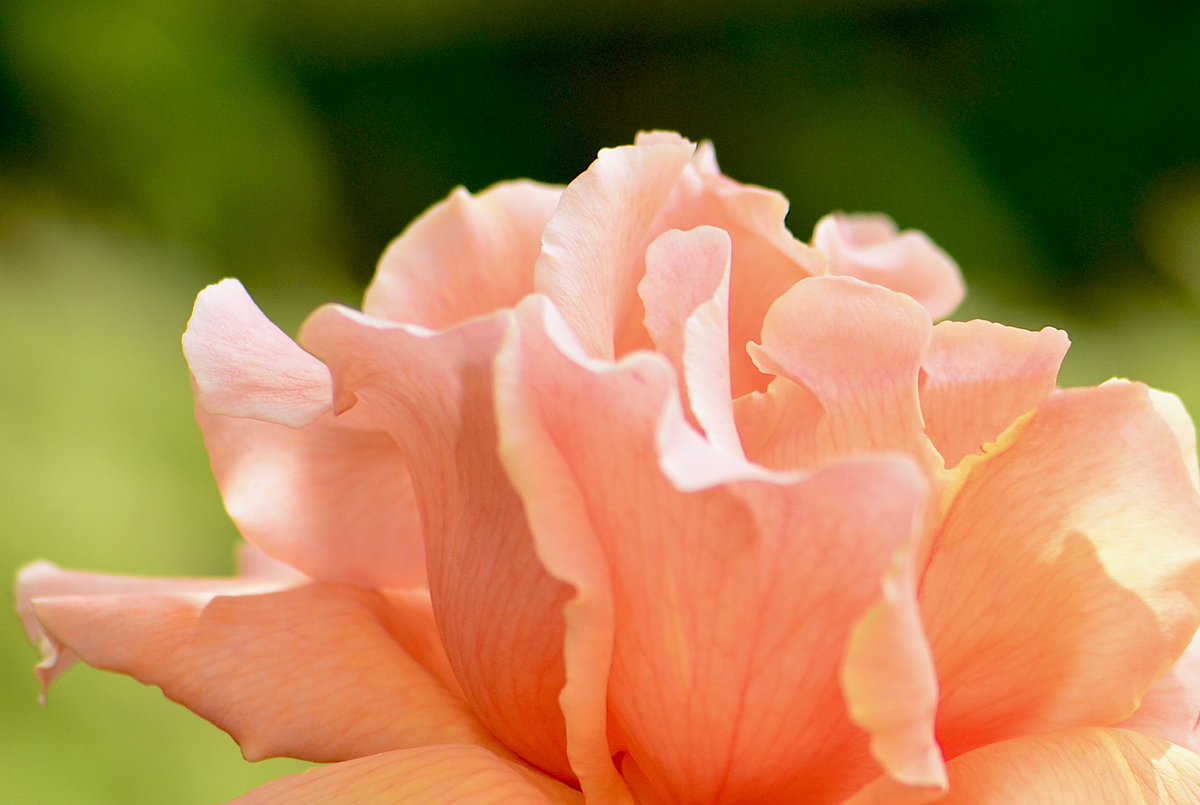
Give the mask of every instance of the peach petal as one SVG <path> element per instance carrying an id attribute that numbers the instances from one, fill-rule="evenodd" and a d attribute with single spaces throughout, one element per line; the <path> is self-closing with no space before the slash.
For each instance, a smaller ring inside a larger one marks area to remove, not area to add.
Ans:
<path id="1" fill-rule="evenodd" d="M 264 553 L 317 579 L 371 588 L 425 585 L 425 560 L 422 529 L 408 468 L 389 434 L 352 423 L 365 420 L 362 411 L 353 410 L 337 418 L 330 412 L 303 428 L 291 428 L 263 421 L 211 415 L 198 406 L 196 414 L 225 507 L 245 538 Z"/>
<path id="2" fill-rule="evenodd" d="M 364 301 L 363 310 L 370 315 L 440 329 L 511 306 L 532 291 L 534 267 L 540 253 L 542 231 L 558 203 L 563 188 L 529 181 L 499 183 L 474 196 L 461 187 L 411 224 L 385 251 Z"/>
<path id="3" fill-rule="evenodd" d="M 1200 466 L 1198 466 L 1196 429 L 1193 422 L 1182 402 L 1176 395 L 1155 389 L 1150 389 L 1151 400 L 1156 411 L 1170 427 L 1179 444 L 1183 460 L 1189 476 L 1194 486 L 1200 489 Z"/>
<path id="4" fill-rule="evenodd" d="M 1133 715 L 1117 725 L 1177 744 L 1193 751 L 1200 751 L 1200 633 L 1198 633 L 1180 658 L 1171 668 L 1145 695 Z"/>
<path id="5" fill-rule="evenodd" d="M 285 755 L 315 761 L 343 760 L 386 750 L 442 743 L 472 743 L 503 751 L 462 702 L 397 641 L 409 632 L 387 600 L 378 594 L 343 586 L 314 584 L 263 593 L 224 594 L 221 590 L 154 592 L 150 591 L 41 595 L 31 598 L 32 611 L 46 634 L 94 667 L 124 673 L 161 688 L 165 694 L 231 734 L 249 760 Z"/>
<path id="6" fill-rule="evenodd" d="M 923 431 L 917 383 L 932 325 L 926 312 L 907 296 L 848 277 L 819 277 L 800 282 L 774 303 L 764 322 L 761 346 L 752 344 L 749 352 L 763 371 L 777 375 L 766 395 L 751 395 L 734 408 L 748 456 L 771 467 L 790 468 L 814 466 L 833 458 L 877 451 L 905 451 L 931 470 L 942 464 Z"/>
<path id="7" fill-rule="evenodd" d="M 492 383 L 492 363 L 512 316 L 506 313 L 473 320 L 443 333 L 377 320 L 346 308 L 330 306 L 318 310 L 305 326 L 302 340 L 330 365 L 338 392 L 356 396 L 355 412 L 386 428 L 408 466 L 427 468 L 413 475 L 413 486 L 424 529 L 428 577 L 436 620 L 452 668 L 465 697 L 485 725 L 519 755 L 561 779 L 571 779 L 562 713 L 557 700 L 563 685 L 563 607 L 571 591 L 548 574 L 536 556 L 522 506 L 499 463 Z"/>
<path id="8" fill-rule="evenodd" d="M 590 360 L 565 340 L 551 308 L 534 299 L 518 308 L 520 343 L 510 342 L 500 363 L 505 455 L 528 502 L 542 498 L 531 512 L 540 554 L 551 568 L 590 596 L 604 596 L 603 576 L 587 576 L 587 566 L 609 566 L 612 601 L 612 658 L 606 686 L 603 669 L 569 668 L 569 681 L 607 690 L 613 749 L 624 751 L 653 789 L 636 793 L 669 801 L 752 800 L 770 795 L 789 802 L 835 797 L 869 778 L 875 767 L 867 752 L 867 736 L 852 725 L 840 701 L 839 674 L 854 624 L 881 598 L 881 583 L 897 551 L 909 544 L 926 489 L 921 473 L 904 458 L 835 463 L 806 478 L 774 475 L 709 446 L 683 421 L 669 364 L 660 355 L 633 354 L 616 365 Z M 594 698 L 567 718 L 578 720 L 581 737 L 589 723 L 593 749 L 600 743 Z M 610 634 L 601 629 L 586 638 L 601 661 Z M 889 669 L 894 674 L 918 674 L 930 668 L 902 669 L 903 653 Z M 602 599 L 591 624 L 606 625 Z M 927 708 L 925 734 L 930 747 L 933 711 Z M 687 451 L 683 462 L 665 453 Z"/>
<path id="9" fill-rule="evenodd" d="M 1112 382 L 1100 388 L 1054 392 L 1028 421 L 1010 430 L 988 454 L 964 461 L 957 471 L 964 479 L 935 538 L 919 595 L 940 678 L 939 739 L 949 758 L 991 741 L 1079 724 L 1111 724 L 1130 716 L 1144 693 L 1184 651 L 1200 618 L 1200 501 L 1184 467 L 1176 438 L 1156 412 L 1145 386 Z"/>
<path id="10" fill-rule="evenodd" d="M 981 452 L 983 445 L 994 441 L 1020 416 L 1034 409 L 1056 386 L 1058 370 L 1070 344 L 1065 332 L 1047 327 L 1037 333 L 977 320 L 969 322 L 942 322 L 934 327 L 928 351 L 922 363 L 920 398 L 927 434 L 942 456 L 947 467 L 953 467 L 966 455 Z"/>
<path id="11" fill-rule="evenodd" d="M 477 747 L 469 745 L 440 745 L 387 752 L 314 769 L 270 783 L 234 801 L 231 805 L 358 805 L 362 803 L 421 803 L 425 805 L 450 805 L 454 803 L 512 803 L 582 805 L 583 799 L 578 793 L 550 778 Z"/>
<path id="12" fill-rule="evenodd" d="M 237 280 L 228 279 L 208 287 L 198 295 L 192 316 L 183 337 L 183 349 L 195 381 L 197 404 L 209 413 L 237 417 L 249 417 L 292 427 L 300 427 L 315 420 L 332 407 L 330 374 L 322 363 L 305 352 L 263 315 Z"/>
<path id="13" fill-rule="evenodd" d="M 1200 802 L 1200 757 L 1187 749 L 1130 730 L 1082 727 L 1037 735 L 1025 736 L 983 746 L 949 762 L 949 795 L 943 799 L 938 793 L 905 788 L 894 781 L 882 779 L 856 794 L 845 805 L 914 805 L 935 800 L 946 805 L 1072 805 L 1125 805 L 1142 802 L 1146 805 L 1177 805 Z"/>
<path id="14" fill-rule="evenodd" d="M 534 289 L 551 297 L 591 356 L 611 358 L 637 336 L 629 334 L 641 326 L 636 287 L 644 270 L 644 252 L 651 239 L 663 229 L 652 226 L 694 151 L 694 146 L 681 138 L 602 150 L 591 166 L 565 189 L 559 206 L 543 231 L 542 252 L 535 270 Z"/>
<path id="15" fill-rule="evenodd" d="M 965 288 L 957 264 L 923 233 L 911 229 L 898 234 L 895 223 L 888 216 L 836 213 L 823 217 L 815 227 L 812 244 L 828 255 L 830 274 L 852 276 L 906 294 L 920 303 L 934 320 L 947 316 L 960 304 L 965 294 Z"/>
<path id="16" fill-rule="evenodd" d="M 690 412 L 713 444 L 740 454 L 741 447 L 733 417 L 731 400 L 728 319 L 728 293 L 731 242 L 727 233 L 714 227 L 704 226 L 689 231 L 669 230 L 654 241 L 646 252 L 646 274 L 639 286 L 639 292 L 646 309 L 646 328 L 657 351 L 671 361 L 683 386 L 681 392 Z"/>

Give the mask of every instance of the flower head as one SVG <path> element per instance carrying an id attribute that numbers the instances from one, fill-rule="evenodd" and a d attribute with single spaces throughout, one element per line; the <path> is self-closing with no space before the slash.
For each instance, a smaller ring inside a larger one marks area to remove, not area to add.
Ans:
<path id="1" fill-rule="evenodd" d="M 607 151 L 566 188 L 519 181 L 452 195 L 419 218 L 386 250 L 361 312 L 332 304 L 314 312 L 295 343 L 267 320 L 235 280 L 202 291 L 183 341 L 196 389 L 196 413 L 228 511 L 250 545 L 238 579 L 173 581 L 94 576 L 34 564 L 19 577 L 18 611 L 43 650 L 43 685 L 76 659 L 141 678 L 231 733 L 249 759 L 282 755 L 336 763 L 248 794 L 247 802 L 393 799 L 596 802 L 1117 802 L 1134 793 L 1169 802 L 1200 796 L 1194 634 L 1200 619 L 1200 516 L 1193 428 L 1177 399 L 1122 380 L 1089 389 L 1055 390 L 1067 336 L 1051 327 L 1036 333 L 981 321 L 935 323 L 963 298 L 957 266 L 926 237 L 877 216 L 831 216 L 818 223 L 811 246 L 788 233 L 782 196 L 723 177 L 710 148 L 661 131 Z"/>

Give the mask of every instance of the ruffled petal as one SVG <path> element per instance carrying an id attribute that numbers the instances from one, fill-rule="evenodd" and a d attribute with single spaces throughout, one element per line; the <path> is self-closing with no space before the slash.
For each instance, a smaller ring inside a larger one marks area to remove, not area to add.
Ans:
<path id="1" fill-rule="evenodd" d="M 434 611 L 450 664 L 467 700 L 486 726 L 519 755 L 561 779 L 573 778 L 566 754 L 563 718 L 557 700 L 563 685 L 563 607 L 571 591 L 548 575 L 536 556 L 521 503 L 498 461 L 491 366 L 512 315 L 503 313 L 472 321 L 442 333 L 375 319 L 332 305 L 317 311 L 306 325 L 301 339 L 331 366 L 338 392 L 358 399 L 353 411 L 386 428 L 409 467 L 423 469 L 411 475 L 424 530 L 428 576 Z"/>
<path id="2" fill-rule="evenodd" d="M 542 232 L 558 203 L 563 188 L 526 181 L 497 184 L 474 196 L 461 187 L 411 224 L 385 251 L 364 301 L 363 311 L 378 317 L 440 329 L 511 306 L 532 291 L 534 267 L 540 253 Z"/>
<path id="3" fill-rule="evenodd" d="M 983 457 L 966 459 L 957 471 L 961 485 L 932 544 L 932 553 L 921 587 L 921 605 L 941 682 L 938 737 L 949 758 L 986 743 L 1027 733 L 1083 724 L 1111 724 L 1130 716 L 1144 693 L 1183 652 L 1200 622 L 1200 501 L 1185 469 L 1176 438 L 1156 412 L 1144 386 L 1112 382 L 1099 388 L 1056 392 L 1028 419 L 1015 426 Z"/>
<path id="4" fill-rule="evenodd" d="M 939 319 L 949 315 L 961 302 L 965 294 L 965 287 L 957 264 L 923 233 L 912 230 L 898 232 L 895 223 L 888 216 L 879 215 L 834 213 L 821 219 L 814 230 L 813 245 L 828 255 L 830 274 L 852 276 L 908 295 L 924 306 L 932 318 Z"/>
<path id="5" fill-rule="evenodd" d="M 954 467 L 964 456 L 980 452 L 985 444 L 993 442 L 1020 416 L 1036 408 L 1055 387 L 1059 368 L 1070 344 L 1065 332 L 1049 327 L 1034 333 L 979 320 L 968 322 L 942 322 L 934 327 L 928 351 L 922 363 L 920 398 L 927 434 L 942 456 L 947 467 Z"/>
<path id="6" fill-rule="evenodd" d="M 358 805 L 362 803 L 421 803 L 427 805 L 470 803 L 505 805 L 509 803 L 583 805 L 580 794 L 537 772 L 472 745 L 443 745 L 388 752 L 310 770 L 266 785 L 234 801 L 231 805 Z"/>
<path id="7" fill-rule="evenodd" d="M 440 743 L 474 743 L 503 751 L 472 714 L 466 704 L 443 685 L 421 662 L 437 666 L 438 658 L 416 655 L 430 646 L 422 643 L 423 625 L 403 622 L 404 611 L 379 594 L 343 586 L 312 584 L 252 593 L 254 581 L 170 581 L 95 577 L 36 566 L 22 575 L 20 596 L 27 601 L 39 631 L 92 666 L 129 675 L 162 688 L 164 694 L 230 733 L 248 759 L 288 756 L 317 761 L 341 760 L 387 750 Z"/>
<path id="8" fill-rule="evenodd" d="M 1124 729 L 1080 728 L 1022 737 L 983 746 L 949 762 L 949 794 L 943 799 L 938 792 L 907 789 L 894 781 L 881 779 L 857 794 L 845 805 L 914 805 L 935 801 L 947 805 L 1078 805 L 1177 805 L 1200 802 L 1200 757 L 1189 750 L 1155 738 Z"/>
<path id="9" fill-rule="evenodd" d="M 670 366 L 660 355 L 636 354 L 615 365 L 585 358 L 551 308 L 533 298 L 518 308 L 520 341 L 511 340 L 498 365 L 505 458 L 530 509 L 540 557 L 579 591 L 580 612 L 590 602 L 594 618 L 568 623 L 568 629 L 594 627 L 597 631 L 577 637 L 601 668 L 568 665 L 568 689 L 580 709 L 568 712 L 568 734 L 600 745 L 598 697 L 606 688 L 614 751 L 624 751 L 652 788 L 637 794 L 672 802 L 748 801 L 770 796 L 783 801 L 820 801 L 836 797 L 874 774 L 865 734 L 852 725 L 844 707 L 839 677 L 854 625 L 882 598 L 882 584 L 898 551 L 909 545 L 927 490 L 921 472 L 903 457 L 835 463 L 807 477 L 779 476 L 712 448 L 682 419 Z M 933 675 L 927 655 L 921 668 L 906 668 L 902 652 L 886 670 L 893 675 Z M 924 748 L 932 748 L 933 696 L 925 696 Z M 922 641 L 918 623 L 909 619 L 910 639 Z M 611 669 L 606 682 L 603 665 L 611 639 Z"/>
<path id="10" fill-rule="evenodd" d="M 300 427 L 313 421 L 332 408 L 332 390 L 329 372 L 321 362 L 304 351 L 264 316 L 237 280 L 228 279 L 204 289 L 198 296 L 183 339 L 183 349 L 195 381 L 197 404 L 208 413 L 237 417 L 249 417 L 292 427 Z"/>

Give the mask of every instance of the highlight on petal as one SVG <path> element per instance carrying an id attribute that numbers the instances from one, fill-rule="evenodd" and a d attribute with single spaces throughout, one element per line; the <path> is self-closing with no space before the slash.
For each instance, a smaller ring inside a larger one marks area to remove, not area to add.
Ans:
<path id="1" fill-rule="evenodd" d="M 563 188 L 529 181 L 498 183 L 476 195 L 458 187 L 448 198 L 428 210 L 391 243 L 381 259 L 374 279 L 366 294 L 362 308 L 368 314 L 395 321 L 417 324 L 433 329 L 443 329 L 466 320 L 512 306 L 532 291 L 534 266 L 540 254 L 543 229 L 558 204 Z"/>
<path id="2" fill-rule="evenodd" d="M 231 805 L 357 805 L 361 803 L 397 803 L 418 802 L 424 805 L 448 805 L 460 803 L 503 804 L 512 803 L 582 805 L 583 799 L 579 794 L 551 778 L 475 746 L 467 745 L 441 745 L 386 752 L 315 769 L 270 783 L 234 801 Z"/>
<path id="3" fill-rule="evenodd" d="M 198 295 L 193 313 L 183 337 L 183 349 L 195 381 L 197 404 L 209 413 L 235 417 L 249 417 L 292 427 L 300 427 L 315 420 L 331 408 L 333 402 L 329 372 L 321 362 L 307 353 L 264 316 L 237 280 L 228 279 L 208 287 Z"/>
<path id="4" fill-rule="evenodd" d="M 1200 801 L 1200 756 L 1181 747 L 1130 730 L 1082 727 L 1043 734 L 1025 736 L 983 746 L 949 762 L 949 794 L 944 798 L 937 792 L 907 789 L 895 781 L 882 779 L 856 794 L 845 805 L 914 805 L 935 800 L 946 805 L 1068 805 L 1126 805 L 1133 802 L 1148 805 L 1176 805 Z"/>
<path id="5" fill-rule="evenodd" d="M 1179 444 L 1183 460 L 1189 476 L 1194 486 L 1200 489 L 1200 468 L 1197 455 L 1197 439 L 1195 425 L 1179 397 L 1173 394 L 1155 389 L 1149 391 L 1154 408 L 1172 430 Z"/>
<path id="6" fill-rule="evenodd" d="M 991 452 L 965 461 L 958 471 L 966 476 L 933 540 L 920 591 L 922 612 L 938 670 L 941 693 L 938 720 L 938 739 L 949 758 L 994 740 L 1081 724 L 1112 724 L 1130 716 L 1146 691 L 1182 654 L 1200 621 L 1200 501 L 1182 462 L 1177 439 L 1157 413 L 1144 386 L 1112 382 L 1099 388 L 1053 392 L 1025 424 L 1011 430 Z"/>
<path id="7" fill-rule="evenodd" d="M 1065 332 L 1049 327 L 1033 332 L 978 320 L 969 322 L 941 322 L 934 327 L 928 350 L 921 364 L 920 398 L 926 433 L 944 459 L 946 467 L 952 468 L 965 456 L 981 452 L 984 445 L 995 441 L 1018 417 L 1035 409 L 1056 386 L 1058 370 L 1070 344 Z"/>
<path id="8" fill-rule="evenodd" d="M 965 288 L 957 264 L 923 233 L 911 229 L 900 233 L 891 218 L 881 215 L 833 213 L 821 219 L 815 227 L 812 244 L 828 256 L 830 274 L 849 275 L 906 294 L 920 303 L 935 320 L 947 316 L 960 304 L 965 294 Z"/>
<path id="9" fill-rule="evenodd" d="M 26 593 L 39 629 L 52 641 L 94 667 L 124 673 L 161 688 L 165 694 L 230 733 L 248 760 L 282 755 L 316 761 L 341 760 L 392 749 L 443 743 L 472 743 L 503 751 L 466 706 L 421 661 L 436 665 L 438 657 L 416 657 L 410 651 L 420 645 L 388 600 L 379 594 L 343 586 L 312 584 L 256 593 L 247 591 L 249 582 L 201 583 L 126 582 L 117 592 L 101 591 L 85 577 L 74 592 Z M 31 587 L 49 586 L 35 579 Z"/>
<path id="10" fill-rule="evenodd" d="M 611 750 L 626 753 L 652 787 L 636 795 L 670 801 L 755 800 L 805 801 L 847 793 L 876 773 L 864 733 L 851 724 L 842 702 L 839 675 L 854 624 L 882 597 L 882 581 L 896 552 L 910 543 L 927 489 L 920 471 L 904 457 L 838 462 L 805 477 L 774 475 L 712 448 L 694 470 L 713 480 L 715 463 L 728 478 L 758 478 L 683 492 L 663 470 L 669 461 L 678 473 L 687 471 L 660 451 L 676 449 L 663 432 L 686 433 L 672 372 L 663 357 L 641 353 L 612 364 L 590 360 L 562 344 L 553 309 L 534 298 L 517 309 L 520 340 L 510 340 L 498 364 L 505 459 L 529 508 L 540 555 L 550 568 L 595 601 L 592 620 L 568 621 L 568 630 L 605 624 L 604 575 L 588 574 L 588 566 L 608 566 L 612 621 L 611 672 L 570 665 L 563 702 L 581 707 L 568 714 L 568 733 L 584 740 L 588 718 L 595 731 L 595 701 L 582 688 L 607 691 Z M 608 635 L 600 629 L 578 637 L 602 663 Z M 887 671 L 906 676 L 932 673 L 927 659 L 922 668 L 904 668 L 901 654 Z M 925 709 L 925 737 L 932 747 L 932 699 L 913 697 Z M 707 444 L 693 433 L 689 452 Z"/>

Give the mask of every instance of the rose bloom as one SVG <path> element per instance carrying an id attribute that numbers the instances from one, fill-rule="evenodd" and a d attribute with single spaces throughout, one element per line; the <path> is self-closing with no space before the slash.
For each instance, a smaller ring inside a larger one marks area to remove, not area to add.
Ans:
<path id="1" fill-rule="evenodd" d="M 951 312 L 964 293 L 956 265 L 924 236 L 873 216 L 827 216 L 806 245 L 785 229 L 785 199 L 721 175 L 710 146 L 658 131 L 607 151 L 566 188 L 521 181 L 451 195 L 412 224 L 385 252 L 361 312 L 332 304 L 314 312 L 295 343 L 270 323 L 232 279 L 202 291 L 183 340 L 196 391 L 196 413 L 226 507 L 248 543 L 237 579 L 168 580 L 93 575 L 35 563 L 18 577 L 18 612 L 44 655 L 37 671 L 44 686 L 76 660 L 136 677 L 229 732 L 250 760 L 282 755 L 332 764 L 267 785 L 239 802 L 1040 803 L 1200 802 L 1200 642 L 1189 647 L 1200 620 L 1200 515 L 1194 430 L 1178 399 L 1127 381 L 1056 391 L 1056 374 L 1069 342 L 1060 330 L 1025 331 L 983 321 L 932 323 Z"/>

